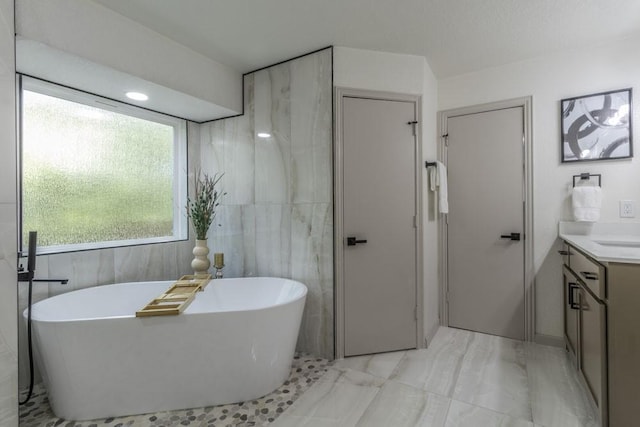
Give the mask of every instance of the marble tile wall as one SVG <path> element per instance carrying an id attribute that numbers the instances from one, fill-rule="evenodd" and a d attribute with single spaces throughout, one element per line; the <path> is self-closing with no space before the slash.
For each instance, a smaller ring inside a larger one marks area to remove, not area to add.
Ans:
<path id="1" fill-rule="evenodd" d="M 15 82 L 13 2 L 4 0 L 0 4 L 0 151 L 3 155 L 0 159 L 0 426 L 13 426 L 18 424 L 17 376 L 17 342 L 16 307 L 17 303 L 16 270 L 16 150 L 15 127 Z"/>
<path id="2" fill-rule="evenodd" d="M 328 358 L 333 358 L 333 230 L 332 151 L 332 51 L 328 49 L 253 73 L 245 76 L 244 115 L 201 125 L 201 168 L 208 174 L 225 172 L 222 182 L 226 194 L 217 221 L 221 226 L 210 229 L 209 239 L 211 252 L 225 252 L 225 276 L 280 276 L 302 281 L 309 290 L 298 343 L 298 350 Z M 270 138 L 257 138 L 259 132 L 269 132 Z"/>

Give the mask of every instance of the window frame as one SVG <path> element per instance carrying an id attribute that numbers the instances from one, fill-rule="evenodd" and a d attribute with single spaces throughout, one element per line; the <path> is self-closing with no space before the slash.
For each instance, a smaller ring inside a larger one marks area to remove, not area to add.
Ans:
<path id="1" fill-rule="evenodd" d="M 18 199 L 19 203 L 18 214 L 18 234 L 20 255 L 24 254 L 23 229 L 23 165 L 23 94 L 25 90 L 104 110 L 174 127 L 173 154 L 173 236 L 167 236 L 83 243 L 45 246 L 37 246 L 37 255 L 44 255 L 133 246 L 184 241 L 189 240 L 189 224 L 185 213 L 188 191 L 188 125 L 185 119 L 126 103 L 30 76 L 18 74 L 18 104 L 17 108 L 18 122 Z"/>

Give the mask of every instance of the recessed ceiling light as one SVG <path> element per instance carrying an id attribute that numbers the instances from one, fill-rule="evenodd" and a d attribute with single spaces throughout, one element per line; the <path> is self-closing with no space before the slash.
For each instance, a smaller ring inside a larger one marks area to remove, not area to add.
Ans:
<path id="1" fill-rule="evenodd" d="M 259 138 L 267 138 L 271 137 L 271 134 L 264 132 L 257 133 L 257 135 Z"/>
<path id="2" fill-rule="evenodd" d="M 148 100 L 148 96 L 146 94 L 138 92 L 136 92 L 130 91 L 132 92 L 127 92 L 126 95 L 129 98 L 138 101 L 144 101 Z"/>

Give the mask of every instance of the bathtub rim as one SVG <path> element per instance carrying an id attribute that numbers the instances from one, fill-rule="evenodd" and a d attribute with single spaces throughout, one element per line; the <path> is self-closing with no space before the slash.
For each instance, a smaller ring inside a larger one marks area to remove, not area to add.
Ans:
<path id="1" fill-rule="evenodd" d="M 302 299 L 305 299 L 308 293 L 308 287 L 303 283 L 294 279 L 271 276 L 254 276 L 248 277 L 213 279 L 207 286 L 215 285 L 217 280 L 239 280 L 246 279 L 252 281 L 256 281 L 262 279 L 275 279 L 293 283 L 302 287 L 300 295 L 286 301 L 262 307 L 240 309 L 211 311 L 192 313 L 186 311 L 189 307 L 180 315 L 194 316 L 221 313 L 259 312 L 272 309 L 297 302 Z M 74 318 L 66 319 L 44 319 L 35 317 L 33 309 L 31 315 L 33 322 L 46 323 L 52 324 L 57 323 L 85 322 L 128 319 L 137 318 L 135 313 L 123 315 L 115 315 L 95 317 Z M 50 297 L 44 299 L 33 304 L 32 307 L 40 303 L 53 299 L 62 298 L 72 293 L 89 292 L 96 288 L 100 288 L 116 286 L 123 286 L 144 283 L 165 283 L 170 284 L 175 282 L 175 280 L 148 280 L 142 281 L 124 282 L 93 286 L 74 290 Z M 138 319 L 170 318 L 175 316 L 152 316 L 150 317 L 141 317 Z M 26 320 L 28 316 L 29 307 L 28 307 L 21 313 Z"/>

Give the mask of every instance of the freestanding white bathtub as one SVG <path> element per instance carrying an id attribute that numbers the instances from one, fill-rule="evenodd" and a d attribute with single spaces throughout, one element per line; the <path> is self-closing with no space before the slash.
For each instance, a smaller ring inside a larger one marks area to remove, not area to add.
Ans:
<path id="1" fill-rule="evenodd" d="M 172 282 L 148 282 L 107 285 L 75 291 L 38 302 L 32 306 L 33 336 L 39 355 L 38 360 L 53 411 L 59 417 L 71 420 L 83 420 L 231 403 L 258 398 L 276 389 L 288 378 L 296 343 L 307 290 L 303 284 L 291 280 L 276 278 L 213 279 L 181 315 L 137 318 L 134 312 L 168 288 Z"/>

